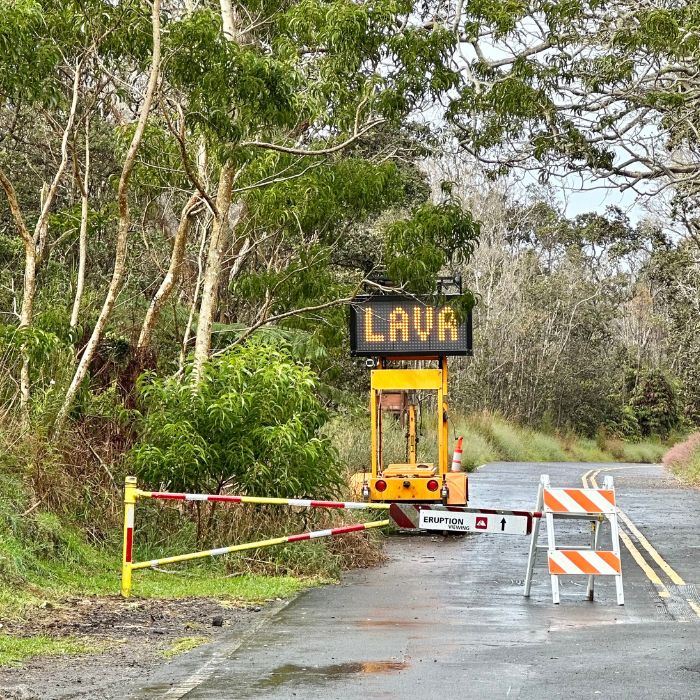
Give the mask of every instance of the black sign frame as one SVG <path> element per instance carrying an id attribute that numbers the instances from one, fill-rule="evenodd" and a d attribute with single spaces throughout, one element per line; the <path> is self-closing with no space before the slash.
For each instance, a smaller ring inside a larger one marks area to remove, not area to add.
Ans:
<path id="1" fill-rule="evenodd" d="M 438 308 L 449 305 L 450 301 L 458 298 L 462 295 L 454 294 L 450 295 L 444 295 L 445 303 L 438 306 L 426 303 L 424 299 L 419 297 L 398 295 L 368 295 L 358 296 L 350 307 L 350 342 L 351 356 L 368 357 L 414 357 L 473 356 L 473 338 L 472 311 L 461 325 L 465 325 L 466 335 L 466 347 L 461 349 L 447 348 L 440 350 L 381 350 L 377 349 L 369 350 L 359 350 L 357 346 L 358 310 L 368 302 L 374 301 L 395 303 L 396 302 L 408 302 L 413 304 L 417 301 L 427 307 Z"/>

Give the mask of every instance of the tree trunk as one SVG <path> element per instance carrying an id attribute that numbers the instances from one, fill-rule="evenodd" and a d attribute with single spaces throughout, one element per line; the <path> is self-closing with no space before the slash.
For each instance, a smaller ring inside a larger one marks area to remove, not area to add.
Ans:
<path id="1" fill-rule="evenodd" d="M 236 37 L 236 17 L 231 0 L 220 0 L 220 4 L 222 20 L 222 27 L 225 38 L 230 41 L 234 41 Z"/>
<path id="2" fill-rule="evenodd" d="M 36 287 L 36 245 L 32 239 L 31 245 L 25 245 L 25 266 L 23 296 L 19 327 L 30 327 L 32 320 L 33 301 Z M 29 411 L 30 389 L 29 366 L 29 356 L 25 346 L 22 346 L 22 365 L 20 377 L 20 397 L 21 421 L 24 428 L 29 427 Z"/>
<path id="3" fill-rule="evenodd" d="M 85 377 L 121 288 L 126 262 L 130 222 L 130 216 L 128 199 L 130 179 L 148 118 L 158 79 L 160 64 L 160 0 L 153 0 L 152 9 L 153 52 L 149 80 L 136 129 L 124 162 L 118 189 L 119 222 L 113 275 L 103 307 L 82 356 L 55 422 L 54 433 L 60 432 L 67 419 L 81 385 Z"/>
<path id="4" fill-rule="evenodd" d="M 208 225 L 205 221 L 202 225 L 202 231 L 201 242 L 199 247 L 198 264 L 198 272 L 193 296 L 192 297 L 188 319 L 183 336 L 179 361 L 179 370 L 183 370 L 187 353 L 187 347 L 189 343 L 191 330 L 201 287 L 203 272 L 203 263 L 204 249 L 207 236 Z"/>
<path id="5" fill-rule="evenodd" d="M 222 168 L 217 195 L 216 206 L 218 215 L 214 220 L 209 247 L 196 335 L 193 371 L 193 375 L 195 382 L 201 378 L 203 365 L 208 361 L 211 341 L 211 333 L 216 306 L 219 281 L 223 258 L 228 238 L 229 220 L 229 215 L 233 182 L 235 174 L 235 169 L 229 160 Z"/>
<path id="6" fill-rule="evenodd" d="M 195 193 L 190 198 L 183 209 L 173 247 L 169 268 L 161 285 L 153 298 L 144 320 L 137 346 L 137 351 L 145 352 L 151 343 L 152 333 L 164 305 L 169 297 L 179 278 L 192 219 L 192 211 L 199 199 L 199 195 Z"/>
<path id="7" fill-rule="evenodd" d="M 68 139 L 73 127 L 78 101 L 80 79 L 83 60 L 77 63 L 74 77 L 71 107 L 67 124 L 62 136 L 61 161 L 50 187 L 43 185 L 41 193 L 41 211 L 32 236 L 28 230 L 22 214 L 14 187 L 4 172 L 0 168 L 0 185 L 5 191 L 14 221 L 25 245 L 25 269 L 22 305 L 20 315 L 19 327 L 30 327 L 32 320 L 33 303 L 36 287 L 36 270 L 39 253 L 44 253 L 47 245 L 47 226 L 49 210 L 68 161 Z M 20 402 L 23 427 L 28 427 L 29 417 L 30 382 L 29 377 L 29 357 L 24 345 L 21 349 L 22 355 L 22 366 L 20 376 Z"/>
<path id="8" fill-rule="evenodd" d="M 89 115 L 86 115 L 85 128 L 85 169 L 81 195 L 82 203 L 79 242 L 79 266 L 75 298 L 71 316 L 70 325 L 71 329 L 77 327 L 80 309 L 84 288 L 87 247 L 88 202 L 89 173 L 90 165 L 89 124 Z"/>

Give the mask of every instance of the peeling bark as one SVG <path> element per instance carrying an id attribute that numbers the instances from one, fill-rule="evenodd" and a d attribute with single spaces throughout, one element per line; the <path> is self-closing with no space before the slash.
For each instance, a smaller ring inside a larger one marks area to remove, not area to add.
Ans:
<path id="1" fill-rule="evenodd" d="M 222 167 L 217 195 L 216 204 L 218 215 L 214 220 L 210 241 L 204 278 L 201 306 L 197 327 L 193 373 L 195 381 L 201 378 L 203 365 L 209 358 L 212 325 L 216 308 L 219 279 L 228 238 L 230 209 L 233 183 L 236 171 L 232 163 L 228 162 Z"/>
<path id="2" fill-rule="evenodd" d="M 70 323 L 71 328 L 77 328 L 81 303 L 84 289 L 87 247 L 88 199 L 90 164 L 89 117 L 87 114 L 85 124 L 85 168 L 81 194 L 81 215 L 79 241 L 79 264 L 76 290 Z"/>
<path id="3" fill-rule="evenodd" d="M 174 241 L 169 268 L 158 290 L 154 296 L 144 319 L 136 350 L 143 351 L 150 346 L 153 330 L 157 322 L 163 307 L 179 279 L 192 220 L 193 212 L 195 206 L 199 200 L 199 194 L 193 194 L 183 208 L 177 232 Z"/>
<path id="4" fill-rule="evenodd" d="M 152 13 L 153 48 L 151 69 L 149 79 L 135 132 L 125 158 L 118 189 L 119 221 L 113 274 L 105 301 L 90 338 L 85 348 L 54 425 L 54 433 L 60 432 L 67 419 L 81 385 L 87 374 L 88 369 L 115 304 L 120 290 L 126 265 L 127 247 L 129 237 L 130 217 L 128 198 L 130 179 L 149 115 L 158 80 L 161 54 L 160 7 L 160 0 L 153 0 Z"/>

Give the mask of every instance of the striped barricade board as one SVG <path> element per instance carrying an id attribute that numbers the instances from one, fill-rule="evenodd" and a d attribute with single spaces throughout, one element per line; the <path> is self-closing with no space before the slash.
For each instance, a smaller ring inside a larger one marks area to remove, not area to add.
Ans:
<path id="1" fill-rule="evenodd" d="M 549 573 L 555 575 L 575 575 L 579 574 L 594 575 L 621 575 L 620 557 L 613 552 L 607 551 L 573 550 L 556 550 L 548 552 Z"/>
<path id="2" fill-rule="evenodd" d="M 540 513 L 499 509 L 487 509 L 462 506 L 448 506 L 428 504 L 394 503 L 390 505 L 389 515 L 395 525 L 402 529 L 411 529 L 464 532 L 524 535 L 531 534 L 533 518 L 541 517 Z"/>
<path id="3" fill-rule="evenodd" d="M 615 496 L 614 490 L 604 489 L 544 489 L 544 510 L 556 513 L 602 514 L 616 513 Z"/>

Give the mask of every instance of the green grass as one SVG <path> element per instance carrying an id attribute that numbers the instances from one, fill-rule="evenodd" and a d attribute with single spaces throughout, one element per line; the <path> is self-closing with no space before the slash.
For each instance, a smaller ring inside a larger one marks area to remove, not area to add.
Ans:
<path id="1" fill-rule="evenodd" d="M 457 435 L 463 438 L 462 468 L 470 472 L 482 464 L 497 461 L 558 462 L 574 461 L 595 462 L 659 463 L 668 446 L 655 440 L 633 443 L 607 438 L 596 440 L 567 435 L 554 435 L 510 423 L 499 416 L 487 413 L 460 415 L 453 410 L 451 417 L 449 453 L 453 451 Z M 369 445 L 370 427 L 368 418 L 349 417 L 337 419 L 330 424 L 328 431 L 350 473 L 369 467 L 370 453 Z M 405 461 L 405 430 L 394 419 L 386 418 L 384 422 L 385 444 L 385 464 Z M 435 417 L 424 419 L 419 444 L 418 461 L 433 463 L 437 462 L 437 440 Z"/>
<path id="2" fill-rule="evenodd" d="M 319 580 L 305 580 L 290 576 L 276 576 L 246 575 L 228 579 L 220 574 L 201 575 L 190 577 L 162 574 L 145 570 L 136 570 L 132 577 L 132 594 L 149 598 L 157 597 L 170 598 L 192 597 L 196 596 L 231 599 L 245 603 L 261 603 L 267 599 L 284 598 L 290 597 L 306 586 L 318 585 Z"/>
<path id="3" fill-rule="evenodd" d="M 210 643 L 210 639 L 206 637 L 199 637 L 194 636 L 190 637 L 184 637 L 176 639 L 171 648 L 167 650 L 160 652 L 159 655 L 164 658 L 169 659 L 203 645 Z"/>
<path id="4" fill-rule="evenodd" d="M 21 637 L 0 634 L 0 667 L 7 666 L 21 666 L 23 661 L 33 656 L 54 656 L 88 654 L 103 651 L 104 647 L 99 646 L 92 642 L 74 637 L 61 639 L 50 638 L 45 636 Z"/>
<path id="5" fill-rule="evenodd" d="M 291 597 L 303 588 L 323 583 L 326 579 L 320 578 L 308 579 L 285 575 L 280 576 L 246 575 L 227 578 L 223 566 L 204 563 L 194 567 L 188 567 L 184 575 L 168 574 L 146 570 L 137 570 L 132 573 L 132 596 L 151 598 L 171 598 L 206 597 L 231 600 L 242 604 L 263 602 L 267 599 Z M 27 610 L 47 601 L 56 602 L 74 595 L 116 595 L 120 589 L 120 561 L 116 559 L 107 559 L 97 556 L 93 566 L 67 567 L 58 562 L 45 562 L 41 569 L 41 575 L 29 573 L 24 583 L 0 586 L 0 616 L 19 617 Z"/>

